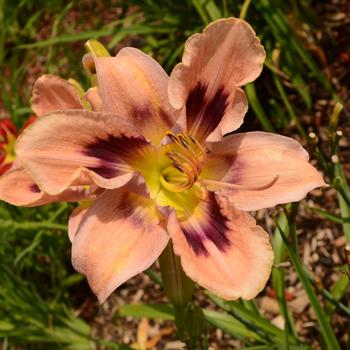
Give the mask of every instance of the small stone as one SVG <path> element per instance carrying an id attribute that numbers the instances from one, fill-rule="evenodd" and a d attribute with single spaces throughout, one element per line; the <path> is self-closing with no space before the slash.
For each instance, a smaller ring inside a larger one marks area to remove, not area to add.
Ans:
<path id="1" fill-rule="evenodd" d="M 309 300 L 305 292 L 301 292 L 300 295 L 290 302 L 287 304 L 289 305 L 291 310 L 294 312 L 299 314 L 303 312 L 305 308 L 309 305 Z"/>
<path id="2" fill-rule="evenodd" d="M 334 164 L 339 163 L 339 159 L 337 155 L 332 155 L 331 158 L 331 160 Z"/>
<path id="3" fill-rule="evenodd" d="M 316 252 L 312 254 L 311 258 L 313 262 L 317 262 L 319 260 L 319 256 Z"/>
<path id="4" fill-rule="evenodd" d="M 284 316 L 280 315 L 271 320 L 271 323 L 280 329 L 283 330 L 285 326 L 285 322 L 283 317 Z"/>
<path id="5" fill-rule="evenodd" d="M 175 350 L 184 349 L 186 348 L 186 344 L 180 341 L 170 341 L 172 342 L 167 342 L 165 346 L 165 350 Z"/>
<path id="6" fill-rule="evenodd" d="M 265 311 L 270 313 L 274 315 L 279 315 L 280 311 L 278 302 L 274 299 L 270 297 L 266 296 L 264 296 L 263 298 L 262 296 L 260 303 L 260 307 Z"/>
<path id="7" fill-rule="evenodd" d="M 314 132 L 310 132 L 308 135 L 310 139 L 315 139 L 316 138 L 316 134 Z"/>

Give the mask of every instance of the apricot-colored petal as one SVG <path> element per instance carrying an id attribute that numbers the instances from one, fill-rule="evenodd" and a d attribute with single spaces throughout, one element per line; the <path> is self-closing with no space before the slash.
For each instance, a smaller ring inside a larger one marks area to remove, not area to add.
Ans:
<path id="1" fill-rule="evenodd" d="M 231 109 L 229 113 L 225 113 L 221 121 L 211 134 L 206 138 L 206 141 L 211 142 L 220 141 L 223 136 L 231 132 L 239 127 L 238 125 L 233 127 L 239 119 L 242 123 L 245 115 L 248 109 L 248 102 L 245 93 L 241 88 L 237 88 L 234 93 L 232 91 L 232 105 Z"/>
<path id="2" fill-rule="evenodd" d="M 241 298 L 252 299 L 263 289 L 270 275 L 273 259 L 273 255 L 268 235 L 262 228 L 256 225 L 255 220 L 246 213 L 232 208 L 225 198 L 216 198 L 212 192 L 207 192 L 190 216 L 179 221 L 174 210 L 170 215 L 168 221 L 168 231 L 173 242 L 175 253 L 180 256 L 183 269 L 188 276 L 202 286 L 219 296 L 229 300 Z"/>
<path id="3" fill-rule="evenodd" d="M 73 240 L 78 229 L 81 221 L 85 214 L 89 208 L 87 206 L 86 208 L 78 206 L 78 207 L 73 210 L 69 218 L 68 223 L 68 236 L 71 242 L 73 242 Z"/>
<path id="4" fill-rule="evenodd" d="M 158 214 L 152 201 L 131 191 L 122 189 L 106 190 L 93 204 L 85 214 L 73 239 L 72 250 L 72 261 L 75 268 L 86 276 L 91 288 L 101 303 L 119 286 L 130 278 L 151 266 L 165 247 L 168 241 L 168 236 L 165 230 L 159 226 Z"/>
<path id="5" fill-rule="evenodd" d="M 149 56 L 137 49 L 128 47 L 123 49 L 114 57 L 94 57 L 99 85 L 99 91 L 102 99 L 105 112 L 116 113 L 122 117 L 127 118 L 129 122 L 136 126 L 144 134 L 146 138 L 151 140 L 155 143 L 159 143 L 166 131 L 171 129 L 174 123 L 171 108 L 168 100 L 167 91 L 168 77 L 160 65 Z"/>
<path id="6" fill-rule="evenodd" d="M 208 188 L 228 197 L 235 208 L 248 211 L 261 209 L 284 203 L 301 200 L 311 189 L 325 185 L 321 175 L 309 162 L 308 154 L 297 141 L 290 138 L 275 134 L 263 132 L 251 132 L 226 136 L 221 142 L 214 143 L 205 167 L 201 175 L 203 179 L 225 182 L 241 186 L 241 188 L 230 188 L 222 186 L 210 185 Z"/>
<path id="7" fill-rule="evenodd" d="M 19 169 L 11 170 L 7 172 L 7 173 L 0 177 L 0 199 L 9 203 L 13 205 L 22 206 L 27 206 L 35 203 L 41 200 L 43 196 L 43 194 L 34 182 L 24 170 L 20 168 Z"/>
<path id="8" fill-rule="evenodd" d="M 72 184 L 87 185 L 94 183 L 103 188 L 115 188 L 123 185 L 130 180 L 139 160 L 148 146 L 147 141 L 130 125 L 125 121 L 112 114 L 108 114 L 83 111 L 66 111 L 54 112 L 41 118 L 23 131 L 16 144 L 16 152 L 19 162 L 26 168 L 30 175 L 42 190 L 52 195 L 60 193 Z"/>
<path id="9" fill-rule="evenodd" d="M 90 103 L 91 106 L 93 111 L 97 111 L 98 112 L 103 111 L 103 103 L 99 92 L 99 88 L 95 86 L 87 90 L 87 91 L 85 95 L 86 100 Z"/>
<path id="10" fill-rule="evenodd" d="M 83 109 L 78 93 L 75 87 L 67 81 L 55 75 L 44 75 L 37 79 L 33 88 L 31 104 L 32 102 L 32 109 L 37 116 L 39 117 L 54 111 L 72 109 Z"/>
<path id="11" fill-rule="evenodd" d="M 0 177 L 0 199 L 13 205 L 31 207 L 43 205 L 50 203 L 62 201 L 75 202 L 95 198 L 95 196 L 82 187 L 73 187 L 66 190 L 58 195 L 52 196 L 42 192 L 39 188 L 22 167 L 9 171 L 4 175 Z"/>
<path id="12" fill-rule="evenodd" d="M 244 115 L 247 109 L 247 103 L 243 91 L 236 89 L 251 81 L 255 80 L 262 70 L 265 53 L 263 48 L 250 25 L 241 19 L 233 18 L 227 18 L 215 21 L 206 27 L 201 34 L 195 34 L 186 41 L 182 62 L 176 66 L 170 76 L 168 92 L 170 101 L 174 108 L 183 111 L 178 120 L 180 125 L 200 141 L 204 141 L 209 136 L 210 141 L 219 140 L 223 134 L 235 130 L 242 124 Z"/>

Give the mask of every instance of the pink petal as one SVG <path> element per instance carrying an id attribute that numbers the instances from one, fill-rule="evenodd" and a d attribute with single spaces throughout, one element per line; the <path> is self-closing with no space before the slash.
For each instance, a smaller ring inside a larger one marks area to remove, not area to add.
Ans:
<path id="1" fill-rule="evenodd" d="M 75 184 L 86 185 L 95 184 L 104 188 L 113 188 L 121 186 L 130 180 L 139 160 L 143 157 L 148 144 L 144 139 L 131 125 L 112 114 L 97 113 L 85 111 L 69 111 L 54 112 L 40 119 L 25 130 L 17 141 L 16 152 L 19 162 L 27 169 L 31 176 L 41 189 L 50 194 L 54 195 L 60 193 L 68 187 Z"/>
<path id="2" fill-rule="evenodd" d="M 69 218 L 68 225 L 68 235 L 71 242 L 73 242 L 73 240 L 75 236 L 81 222 L 86 212 L 88 211 L 89 207 L 81 207 L 79 206 L 73 210 Z"/>
<path id="3" fill-rule="evenodd" d="M 150 57 L 139 50 L 134 48 L 125 48 L 120 51 L 116 57 L 94 57 L 99 85 L 99 89 L 102 99 L 104 107 L 104 111 L 115 113 L 127 119 L 140 130 L 146 137 L 155 143 L 159 143 L 164 136 L 165 132 L 171 129 L 174 123 L 171 108 L 168 101 L 167 92 L 168 77 L 160 65 Z"/>
<path id="4" fill-rule="evenodd" d="M 90 103 L 91 106 L 93 111 L 98 111 L 96 112 L 103 111 L 103 103 L 99 92 L 99 88 L 97 87 L 93 87 L 89 89 L 88 90 L 85 95 L 86 100 Z"/>
<path id="5" fill-rule="evenodd" d="M 135 193 L 125 190 L 119 189 L 115 190 L 106 190 L 86 212 L 73 239 L 72 250 L 72 261 L 75 268 L 86 276 L 91 288 L 101 303 L 119 286 L 127 280 L 151 266 L 165 247 L 168 241 L 168 236 L 165 230 L 159 226 L 159 219 L 152 201 Z"/>
<path id="6" fill-rule="evenodd" d="M 202 34 L 195 34 L 186 41 L 182 62 L 176 66 L 171 74 L 169 82 L 169 99 L 175 110 L 183 110 L 178 123 L 185 129 L 187 124 L 187 131 L 198 140 L 203 141 L 209 136 L 209 141 L 219 141 L 223 135 L 236 129 L 242 124 L 244 115 L 247 109 L 247 102 L 243 91 L 237 88 L 256 79 L 262 69 L 265 56 L 265 52 L 253 30 L 245 21 L 234 18 L 216 20 L 204 29 Z"/>
<path id="7" fill-rule="evenodd" d="M 34 84 L 32 95 L 32 109 L 37 116 L 39 117 L 53 111 L 71 109 L 83 109 L 83 107 L 78 94 L 74 86 L 67 81 L 55 75 L 42 75 Z"/>
<path id="8" fill-rule="evenodd" d="M 41 201 L 43 194 L 26 172 L 25 172 L 23 168 L 18 168 L 20 169 L 11 170 L 7 172 L 7 173 L 0 177 L 0 199 L 9 203 L 13 205 L 22 206 L 27 206 Z"/>
<path id="9" fill-rule="evenodd" d="M 325 185 L 321 175 L 308 161 L 308 155 L 298 142 L 290 138 L 275 134 L 263 132 L 251 132 L 226 136 L 221 142 L 213 144 L 212 151 L 209 155 L 207 163 L 201 175 L 202 179 L 207 179 L 239 185 L 243 188 L 229 188 L 221 186 L 211 185 L 208 188 L 228 197 L 236 209 L 251 211 L 265 208 L 284 203 L 301 200 L 312 189 Z"/>
<path id="10" fill-rule="evenodd" d="M 186 274 L 200 285 L 219 296 L 229 300 L 241 298 L 252 299 L 263 289 L 270 275 L 273 259 L 272 249 L 269 242 L 269 236 L 263 229 L 255 224 L 255 220 L 246 213 L 233 209 L 224 198 L 218 198 L 218 203 L 213 193 L 208 192 L 197 207 L 193 211 L 192 215 L 179 222 L 174 211 L 170 214 L 168 222 L 168 231 L 173 242 L 175 253 L 181 257 L 181 263 Z"/>
<path id="11" fill-rule="evenodd" d="M 70 188 L 60 194 L 55 196 L 51 196 L 41 191 L 38 187 L 25 171 L 22 167 L 17 169 L 11 170 L 4 175 L 0 177 L 0 199 L 13 205 L 20 206 L 32 207 L 60 201 L 64 201 L 75 202 L 95 198 L 95 195 L 86 190 L 82 187 L 76 187 Z"/>

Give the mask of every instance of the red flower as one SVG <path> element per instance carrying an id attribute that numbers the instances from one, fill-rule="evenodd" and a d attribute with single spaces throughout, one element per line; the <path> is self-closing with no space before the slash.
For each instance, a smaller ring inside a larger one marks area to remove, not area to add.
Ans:
<path id="1" fill-rule="evenodd" d="M 16 127 L 10 118 L 7 118 L 0 120 L 0 176 L 7 172 L 11 167 L 15 157 L 14 148 L 14 143 L 18 135 L 17 132 Z"/>
<path id="2" fill-rule="evenodd" d="M 0 176 L 7 172 L 12 166 L 15 158 L 15 154 L 14 145 L 17 138 L 20 133 L 37 119 L 37 115 L 31 115 L 26 121 L 23 126 L 19 133 L 16 127 L 10 118 L 1 119 L 0 122 Z"/>

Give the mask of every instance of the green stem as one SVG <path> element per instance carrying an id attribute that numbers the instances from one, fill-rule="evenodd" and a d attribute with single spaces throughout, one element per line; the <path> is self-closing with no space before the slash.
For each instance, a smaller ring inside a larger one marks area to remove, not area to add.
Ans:
<path id="1" fill-rule="evenodd" d="M 1 220 L 0 218 L 0 227 L 3 228 L 12 228 L 16 230 L 20 229 L 25 230 L 46 229 L 53 229 L 57 230 L 66 231 L 67 229 L 67 225 L 60 224 L 56 223 L 47 222 L 31 222 L 27 221 L 23 222 L 17 222 L 10 220 Z"/>
<path id="2" fill-rule="evenodd" d="M 165 291 L 170 300 L 175 307 L 184 307 L 191 301 L 194 290 L 194 284 L 192 280 L 187 277 L 183 270 L 180 262 L 180 258 L 174 254 L 174 253 L 171 241 L 169 243 L 159 258 L 160 268 Z"/>
<path id="3" fill-rule="evenodd" d="M 199 336 L 193 334 L 192 328 L 188 323 L 188 319 L 192 318 L 192 324 L 200 323 L 202 322 L 200 315 L 193 311 L 193 306 L 191 302 L 194 290 L 194 284 L 192 280 L 186 276 L 181 265 L 180 258 L 174 254 L 172 244 L 170 241 L 169 243 L 159 258 L 161 274 L 165 292 L 174 306 L 175 323 L 178 329 L 180 338 L 188 344 L 199 341 Z M 196 320 L 193 323 L 193 316 Z M 194 335 L 198 339 L 193 339 Z"/>

